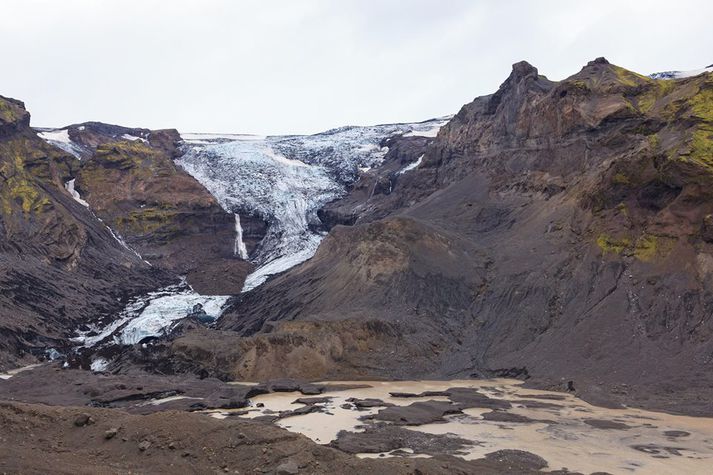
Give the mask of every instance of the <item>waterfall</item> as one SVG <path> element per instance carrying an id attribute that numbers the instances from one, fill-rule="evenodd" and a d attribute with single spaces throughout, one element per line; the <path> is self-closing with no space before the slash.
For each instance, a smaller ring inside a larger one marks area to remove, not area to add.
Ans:
<path id="1" fill-rule="evenodd" d="M 238 256 L 242 259 L 247 260 L 248 258 L 248 254 L 246 246 L 243 240 L 243 232 L 240 221 L 240 217 L 238 213 L 234 213 L 235 217 L 235 229 L 236 233 L 234 245 L 234 255 Z"/>

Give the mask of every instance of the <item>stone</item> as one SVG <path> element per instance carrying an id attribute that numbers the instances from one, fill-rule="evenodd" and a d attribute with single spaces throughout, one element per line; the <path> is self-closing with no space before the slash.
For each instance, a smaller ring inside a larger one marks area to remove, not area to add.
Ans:
<path id="1" fill-rule="evenodd" d="M 83 427 L 85 426 L 93 423 L 93 420 L 89 414 L 83 413 L 76 417 L 74 421 L 74 425 L 77 427 Z"/>
<path id="2" fill-rule="evenodd" d="M 276 471 L 275 470 L 276 475 L 294 475 L 299 473 L 299 466 L 294 460 L 289 460 L 277 466 Z"/>

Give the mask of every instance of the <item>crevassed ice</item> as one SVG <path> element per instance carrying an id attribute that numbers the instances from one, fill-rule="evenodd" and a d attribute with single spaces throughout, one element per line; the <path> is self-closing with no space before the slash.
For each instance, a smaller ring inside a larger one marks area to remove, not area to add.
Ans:
<path id="1" fill-rule="evenodd" d="M 431 136 L 451 118 L 450 116 L 419 123 L 392 124 L 364 127 L 344 127 L 309 136 L 276 136 L 268 137 L 229 135 L 181 134 L 186 144 L 184 155 L 177 162 L 208 189 L 228 212 L 257 216 L 268 222 L 268 231 L 257 252 L 250 258 L 258 267 L 247 279 L 243 291 L 248 291 L 263 283 L 270 276 L 283 272 L 313 256 L 324 234 L 316 231 L 320 223 L 316 212 L 327 203 L 343 195 L 347 185 L 357 179 L 359 172 L 380 165 L 388 149 L 382 145 L 385 139 L 395 135 L 416 134 Z"/>
<path id="2" fill-rule="evenodd" d="M 194 305 L 201 304 L 205 313 L 216 320 L 221 314 L 222 308 L 230 296 L 202 296 L 191 290 L 186 290 L 180 293 L 159 297 L 150 301 L 137 318 L 131 319 L 115 338 L 117 342 L 126 345 L 135 344 L 148 337 L 157 337 L 164 334 L 164 329 L 170 326 L 173 321 L 186 317 L 191 311 Z"/>
<path id="3" fill-rule="evenodd" d="M 162 335 L 167 327 L 176 320 L 186 317 L 196 304 L 201 304 L 205 313 L 216 320 L 220 315 L 229 296 L 206 296 L 197 294 L 183 279 L 179 284 L 171 285 L 150 293 L 132 299 L 114 321 L 102 328 L 93 329 L 92 335 L 81 334 L 73 340 L 87 347 L 92 347 L 105 340 L 120 344 L 135 344 L 147 337 L 157 337 Z"/>
<path id="4" fill-rule="evenodd" d="M 129 134 L 122 134 L 120 138 L 125 140 L 132 141 L 141 141 L 145 143 L 148 141 L 144 138 L 140 137 Z"/>
<path id="5" fill-rule="evenodd" d="M 266 142 L 251 140 L 239 140 L 231 142 L 189 148 L 177 162 L 209 190 L 226 210 L 236 213 L 257 215 L 269 223 L 269 228 L 259 250 L 252 258 L 258 266 L 254 275 L 246 283 L 244 290 L 248 290 L 261 283 L 270 275 L 281 272 L 311 257 L 322 235 L 310 230 L 310 224 L 318 224 L 317 210 L 343 193 L 343 187 L 330 177 L 323 167 L 316 165 L 308 165 L 300 161 L 287 158 L 277 153 Z"/>
<path id="6" fill-rule="evenodd" d="M 104 371 L 106 370 L 108 366 L 108 362 L 105 358 L 99 357 L 92 361 L 90 367 L 91 371 L 98 372 Z"/>

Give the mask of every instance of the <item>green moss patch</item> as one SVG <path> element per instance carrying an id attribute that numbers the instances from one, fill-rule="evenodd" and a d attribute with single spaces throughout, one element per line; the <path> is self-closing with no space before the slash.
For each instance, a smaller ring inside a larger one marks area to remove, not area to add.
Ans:
<path id="1" fill-rule="evenodd" d="M 606 234 L 602 234 L 597 238 L 596 242 L 603 254 L 612 253 L 616 254 L 620 254 L 631 245 L 631 241 L 628 237 L 617 238 L 610 236 Z"/>

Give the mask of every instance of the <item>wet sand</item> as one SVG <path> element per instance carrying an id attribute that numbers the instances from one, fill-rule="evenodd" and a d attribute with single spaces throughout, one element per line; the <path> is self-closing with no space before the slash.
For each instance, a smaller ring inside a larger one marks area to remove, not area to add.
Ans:
<path id="1" fill-rule="evenodd" d="M 363 418 L 379 413 L 385 407 L 373 407 L 357 410 L 347 399 L 378 399 L 387 404 L 404 407 L 419 401 L 450 401 L 448 396 L 394 397 L 388 393 L 421 393 L 425 391 L 442 391 L 456 387 L 477 389 L 479 393 L 512 404 L 510 409 L 466 408 L 459 413 L 445 416 L 439 422 L 403 427 L 409 431 L 468 439 L 472 444 L 455 454 L 468 460 L 481 458 L 494 451 L 505 449 L 524 450 L 543 457 L 551 470 L 566 468 L 587 473 L 605 471 L 614 474 L 647 473 L 713 473 L 713 419 L 681 416 L 634 409 L 610 409 L 593 406 L 569 394 L 549 392 L 522 388 L 520 380 L 491 380 L 417 381 L 395 382 L 338 382 L 346 384 L 367 384 L 372 387 L 339 391 L 327 391 L 319 397 L 330 397 L 329 401 L 315 404 L 323 411 L 277 419 L 276 424 L 291 431 L 301 433 L 322 444 L 333 442 L 341 430 L 358 433 L 369 427 L 385 423 Z M 292 392 L 279 392 L 254 397 L 244 417 L 273 416 L 281 411 L 293 411 L 305 405 L 294 402 L 303 395 Z M 424 457 L 406 444 L 400 450 L 359 454 L 363 457 L 393 456 Z M 213 412 L 214 417 L 226 417 L 230 411 Z"/>

